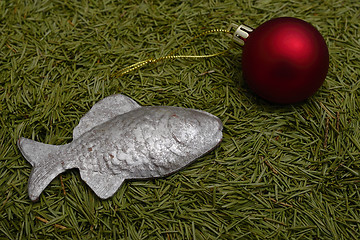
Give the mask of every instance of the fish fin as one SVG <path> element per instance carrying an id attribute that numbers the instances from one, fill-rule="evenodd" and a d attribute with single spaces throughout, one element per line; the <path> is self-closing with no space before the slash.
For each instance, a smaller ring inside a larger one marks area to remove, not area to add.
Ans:
<path id="1" fill-rule="evenodd" d="M 52 180 L 58 175 L 66 170 L 61 162 L 62 161 L 58 161 L 57 154 L 58 150 L 64 145 L 59 146 L 46 144 L 34 141 L 30 139 L 20 138 L 18 141 L 18 147 L 24 157 L 33 167 L 29 178 L 28 187 L 29 196 L 31 200 L 36 201 L 39 197 L 41 193 Z"/>
<path id="2" fill-rule="evenodd" d="M 112 175 L 108 173 L 93 172 L 93 171 L 80 170 L 80 173 L 81 177 L 89 186 L 95 193 L 98 196 L 102 199 L 106 199 L 114 195 L 116 192 L 120 187 L 124 180 L 124 179 L 116 175 Z"/>
<path id="3" fill-rule="evenodd" d="M 101 100 L 94 105 L 80 120 L 78 125 L 74 128 L 73 133 L 73 139 L 80 137 L 84 133 L 88 131 L 94 127 L 103 123 L 118 115 L 120 115 L 135 109 L 141 107 L 140 105 L 130 98 L 121 94 L 116 94 L 107 97 Z"/>

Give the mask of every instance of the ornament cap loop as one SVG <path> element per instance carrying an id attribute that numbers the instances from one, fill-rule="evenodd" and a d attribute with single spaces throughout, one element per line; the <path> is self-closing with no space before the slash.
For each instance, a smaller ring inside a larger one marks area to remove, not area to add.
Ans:
<path id="1" fill-rule="evenodd" d="M 229 33 L 226 35 L 229 37 L 235 42 L 242 46 L 244 45 L 246 40 L 249 37 L 250 33 L 254 30 L 250 27 L 245 25 L 237 25 L 233 23 L 231 23 L 227 29 Z M 232 35 L 231 32 L 233 32 L 233 29 L 236 29 Z"/>

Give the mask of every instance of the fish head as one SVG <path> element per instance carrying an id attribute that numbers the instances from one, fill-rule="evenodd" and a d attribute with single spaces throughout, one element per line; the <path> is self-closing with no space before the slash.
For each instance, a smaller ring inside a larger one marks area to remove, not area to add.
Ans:
<path id="1" fill-rule="evenodd" d="M 182 148 L 185 152 L 192 153 L 196 156 L 199 156 L 203 154 L 208 152 L 214 148 L 221 142 L 222 136 L 222 130 L 223 126 L 221 120 L 217 117 L 209 113 L 203 111 L 191 109 L 181 109 L 181 111 L 174 112 L 169 118 L 169 127 L 172 137 L 180 148 Z"/>

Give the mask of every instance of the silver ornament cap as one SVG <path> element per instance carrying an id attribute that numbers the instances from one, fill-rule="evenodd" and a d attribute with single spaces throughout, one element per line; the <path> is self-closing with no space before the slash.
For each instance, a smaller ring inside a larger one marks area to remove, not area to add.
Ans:
<path id="1" fill-rule="evenodd" d="M 233 23 L 231 23 L 227 29 L 229 33 L 226 35 L 229 37 L 235 42 L 240 45 L 242 46 L 244 45 L 246 40 L 249 36 L 250 34 L 253 30 L 254 29 L 250 27 L 245 25 L 237 25 Z M 234 31 L 234 32 L 232 35 L 231 33 Z M 235 28 L 235 32 L 234 30 Z"/>

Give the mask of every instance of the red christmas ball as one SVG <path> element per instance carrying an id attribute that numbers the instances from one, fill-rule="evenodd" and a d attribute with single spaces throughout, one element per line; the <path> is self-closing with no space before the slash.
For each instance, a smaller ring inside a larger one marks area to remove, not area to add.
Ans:
<path id="1" fill-rule="evenodd" d="M 320 33 L 311 24 L 299 19 L 288 17 L 283 17 L 270 20 L 261 25 L 252 32 L 246 40 L 243 50 L 242 64 L 243 74 L 244 78 L 250 89 L 263 98 L 271 102 L 285 104 L 296 103 L 304 100 L 311 96 L 320 88 L 326 77 L 329 65 L 329 56 L 328 49 L 324 40 Z"/>

